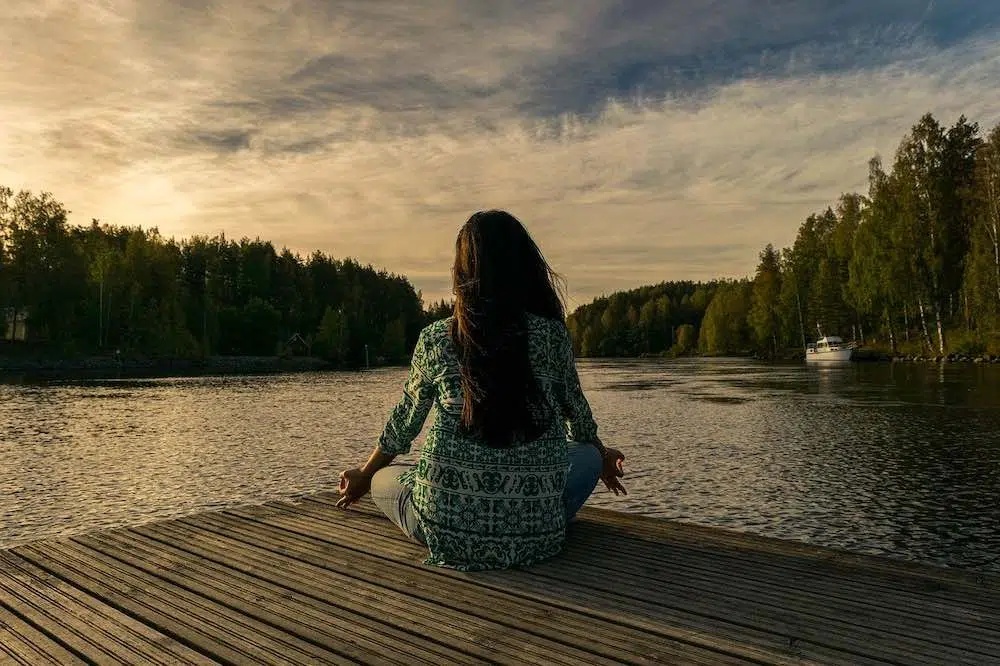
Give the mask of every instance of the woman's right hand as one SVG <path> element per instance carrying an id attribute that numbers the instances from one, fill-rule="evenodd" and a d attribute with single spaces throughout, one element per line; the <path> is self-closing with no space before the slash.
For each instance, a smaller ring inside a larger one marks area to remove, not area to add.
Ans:
<path id="1" fill-rule="evenodd" d="M 602 470 L 600 478 L 608 489 L 616 495 L 628 495 L 627 491 L 619 479 L 624 476 L 623 464 L 625 457 L 623 453 L 615 449 L 606 448 L 604 453 Z"/>
<path id="2" fill-rule="evenodd" d="M 337 507 L 346 508 L 360 500 L 366 494 L 370 491 L 372 475 L 359 468 L 346 470 L 340 474 L 340 485 L 339 490 L 341 497 L 337 503 Z"/>

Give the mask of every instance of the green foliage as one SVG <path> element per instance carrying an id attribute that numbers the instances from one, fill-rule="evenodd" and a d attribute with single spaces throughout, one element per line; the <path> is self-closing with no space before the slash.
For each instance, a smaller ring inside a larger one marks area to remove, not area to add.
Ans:
<path id="1" fill-rule="evenodd" d="M 778 336 L 781 320 L 779 312 L 782 280 L 779 253 L 769 243 L 760 255 L 760 260 L 753 283 L 751 293 L 751 304 L 748 320 L 755 343 L 758 347 L 769 349 L 773 354 L 778 352 Z"/>
<path id="2" fill-rule="evenodd" d="M 973 333 L 962 333 L 951 336 L 951 351 L 958 354 L 973 356 L 980 356 L 986 352 L 987 346 L 986 340 L 980 335 Z"/>
<path id="3" fill-rule="evenodd" d="M 152 356 L 183 357 L 214 354 L 273 355 L 296 334 L 304 340 L 317 338 L 317 351 L 326 345 L 326 356 L 345 366 L 363 365 L 366 345 L 372 359 L 403 360 L 426 320 L 419 296 L 407 279 L 350 260 L 336 260 L 318 252 L 305 259 L 285 249 L 279 252 L 268 241 L 197 236 L 181 242 L 163 238 L 156 230 L 102 224 L 96 220 L 86 227 L 69 226 L 67 210 L 47 193 L 39 195 L 0 188 L 0 313 L 12 308 L 27 312 L 29 342 L 57 353 L 115 353 Z M 337 313 L 336 338 L 320 324 L 330 311 Z"/>
<path id="4" fill-rule="evenodd" d="M 697 333 L 694 325 L 690 324 L 683 324 L 677 328 L 677 333 L 675 347 L 677 347 L 681 353 L 685 353 L 694 349 L 697 344 Z"/>
<path id="5" fill-rule="evenodd" d="M 243 354 L 265 356 L 277 353 L 278 343 L 282 341 L 281 314 L 274 305 L 254 295 L 243 307 L 233 306 L 224 306 L 219 310 L 220 332 L 219 339 L 220 351 L 225 354 Z"/>
<path id="6" fill-rule="evenodd" d="M 694 342 L 688 342 L 681 352 L 677 344 L 680 340 L 680 329 L 686 326 L 685 334 L 692 337 L 703 316 L 717 283 L 665 282 L 660 284 L 602 297 L 580 307 L 569 316 L 567 323 L 578 355 L 586 357 L 615 356 L 639 356 L 644 354 L 687 353 L 695 348 Z"/>
<path id="7" fill-rule="evenodd" d="M 824 332 L 903 350 L 919 341 L 917 353 L 945 353 L 948 349 L 946 330 L 962 328 L 987 330 L 997 325 L 990 284 L 1000 285 L 1000 260 L 994 261 L 990 253 L 990 205 L 1000 222 L 1000 179 L 989 176 L 1000 171 L 1000 161 L 993 161 L 989 142 L 983 145 L 978 136 L 978 126 L 962 117 L 947 130 L 929 114 L 922 117 L 901 142 L 890 171 L 886 173 L 877 157 L 869 163 L 869 195 L 844 195 L 835 211 L 811 216 L 800 230 L 792 249 L 783 256 L 783 266 L 794 286 L 787 281 L 781 297 L 785 332 L 789 327 L 789 312 L 794 296 L 800 300 L 806 336 L 813 326 Z M 995 145 L 1000 149 L 1000 132 L 994 130 Z"/>
<path id="8" fill-rule="evenodd" d="M 1000 125 L 983 142 L 977 125 L 961 117 L 947 129 L 928 113 L 902 139 L 888 173 L 877 156 L 869 162 L 868 194 L 844 193 L 835 205 L 805 218 L 792 245 L 778 252 L 769 244 L 762 253 L 753 280 L 728 283 L 667 283 L 602 297 L 574 312 L 569 321 L 577 352 L 585 356 L 638 355 L 644 353 L 678 353 L 677 326 L 683 323 L 697 327 L 700 353 L 721 354 L 749 351 L 772 354 L 789 347 L 799 348 L 822 333 L 894 350 L 935 355 L 958 349 L 991 349 L 1000 337 Z M 672 292 L 658 303 L 661 291 Z M 947 343 L 949 334 L 957 336 L 953 344 Z"/>
<path id="9" fill-rule="evenodd" d="M 720 355 L 742 353 L 750 350 L 752 334 L 748 322 L 753 285 L 748 280 L 733 282 L 727 282 L 720 285 L 706 311 L 699 335 L 698 346 L 701 353 L 711 355 Z"/>
<path id="10" fill-rule="evenodd" d="M 346 358 L 349 338 L 349 332 L 346 318 L 341 310 L 335 310 L 330 306 L 328 306 L 320 323 L 314 342 L 313 349 L 319 356 L 328 360 L 340 362 Z"/>
<path id="11" fill-rule="evenodd" d="M 977 127 L 962 117 L 947 131 L 931 116 L 925 114 L 900 143 L 891 172 L 886 173 L 874 159 L 869 172 L 869 195 L 855 236 L 854 253 L 849 263 L 848 295 L 855 312 L 859 329 L 871 331 L 895 349 L 909 348 L 911 339 L 920 340 L 920 354 L 948 352 L 946 329 L 994 325 L 985 293 L 990 264 L 977 242 L 975 223 L 978 211 L 984 211 L 988 201 L 996 202 L 1000 191 L 989 194 L 984 183 L 977 182 L 977 167 L 985 155 Z"/>
<path id="12" fill-rule="evenodd" d="M 976 154 L 974 184 L 972 190 L 972 228 L 970 232 L 970 247 L 965 266 L 963 293 L 969 325 L 1000 332 L 1000 124 L 990 132 Z"/>
<path id="13" fill-rule="evenodd" d="M 681 356 L 687 355 L 695 351 L 697 347 L 697 331 L 693 324 L 682 324 L 676 328 L 676 341 L 666 355 L 675 358 Z"/>
<path id="14" fill-rule="evenodd" d="M 404 360 L 407 349 L 405 333 L 405 321 L 401 318 L 397 318 L 390 322 L 385 331 L 382 343 L 382 352 L 387 360 L 392 363 L 398 363 Z"/>

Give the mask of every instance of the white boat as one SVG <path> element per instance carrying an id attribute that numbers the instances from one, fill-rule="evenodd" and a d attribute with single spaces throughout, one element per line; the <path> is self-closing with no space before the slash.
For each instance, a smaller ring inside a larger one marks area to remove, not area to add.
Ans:
<path id="1" fill-rule="evenodd" d="M 841 338 L 834 336 L 823 336 L 815 343 L 807 344 L 805 358 L 807 363 L 834 362 L 846 362 L 850 361 L 853 353 L 853 344 L 845 344 Z"/>

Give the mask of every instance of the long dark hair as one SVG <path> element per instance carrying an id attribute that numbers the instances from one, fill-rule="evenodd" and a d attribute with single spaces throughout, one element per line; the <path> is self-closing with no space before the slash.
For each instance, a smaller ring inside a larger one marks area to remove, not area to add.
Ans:
<path id="1" fill-rule="evenodd" d="M 458 234 L 453 275 L 456 300 L 451 335 L 458 351 L 464 402 L 461 423 L 466 432 L 479 438 L 489 446 L 503 448 L 534 439 L 543 433 L 553 416 L 546 412 L 530 362 L 525 314 L 529 313 L 561 322 L 565 316 L 560 277 L 552 269 L 527 231 L 517 218 L 504 211 L 491 210 L 473 213 Z"/>

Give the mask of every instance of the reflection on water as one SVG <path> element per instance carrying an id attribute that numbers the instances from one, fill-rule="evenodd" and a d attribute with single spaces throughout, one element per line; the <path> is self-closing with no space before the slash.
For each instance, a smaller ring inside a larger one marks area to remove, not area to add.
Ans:
<path id="1" fill-rule="evenodd" d="M 606 442 L 627 451 L 629 497 L 621 500 L 603 491 L 590 500 L 596 505 L 855 550 L 970 568 L 1000 569 L 1000 367 L 855 364 L 830 368 L 772 365 L 736 360 L 584 362 L 580 372 Z M 360 461 L 372 446 L 406 376 L 402 369 L 366 373 L 91 382 L 0 386 L 0 547 L 52 535 L 61 535 L 335 488 L 337 471 Z"/>

